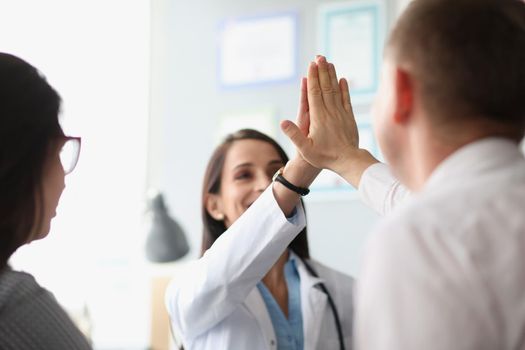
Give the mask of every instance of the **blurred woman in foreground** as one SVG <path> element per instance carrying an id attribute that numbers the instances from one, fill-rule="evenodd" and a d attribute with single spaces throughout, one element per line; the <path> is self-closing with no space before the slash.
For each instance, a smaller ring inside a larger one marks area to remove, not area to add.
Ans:
<path id="1" fill-rule="evenodd" d="M 0 349 L 6 350 L 35 349 L 90 349 L 88 342 L 48 291 L 39 286 L 31 275 L 13 270 L 8 266 L 8 259 L 19 247 L 32 241 L 44 238 L 49 233 L 51 220 L 55 215 L 59 199 L 64 188 L 64 177 L 73 170 L 77 162 L 80 148 L 80 138 L 65 136 L 59 124 L 60 97 L 35 68 L 17 57 L 0 52 Z"/>

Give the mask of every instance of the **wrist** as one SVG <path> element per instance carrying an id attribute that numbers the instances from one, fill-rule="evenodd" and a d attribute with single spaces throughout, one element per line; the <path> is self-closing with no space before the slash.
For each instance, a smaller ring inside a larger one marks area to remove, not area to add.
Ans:
<path id="1" fill-rule="evenodd" d="M 344 178 L 348 182 L 354 187 L 358 188 L 361 177 L 365 170 L 370 166 L 379 162 L 370 152 L 364 149 L 354 149 L 344 153 L 344 157 L 339 166 L 338 169 L 334 169 L 334 171 Z"/>
<path id="2" fill-rule="evenodd" d="M 321 169 L 316 168 L 306 161 L 299 155 L 298 155 L 286 163 L 283 172 L 283 176 L 290 182 L 295 185 L 299 187 L 308 188 L 318 175 L 320 173 Z"/>
<path id="3" fill-rule="evenodd" d="M 319 173 L 320 169 L 315 168 L 305 161 L 298 155 L 287 163 L 280 173 L 286 181 L 296 187 L 307 190 L 316 177 Z M 290 216 L 300 199 L 300 193 L 292 189 L 279 181 L 273 181 L 273 192 L 277 202 L 286 217 Z"/>

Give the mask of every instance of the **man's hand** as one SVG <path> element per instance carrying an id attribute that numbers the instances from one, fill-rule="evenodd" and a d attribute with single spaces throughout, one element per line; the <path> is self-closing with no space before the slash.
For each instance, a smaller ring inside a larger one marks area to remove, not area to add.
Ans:
<path id="1" fill-rule="evenodd" d="M 316 61 L 309 65 L 306 87 L 302 83 L 300 110 L 304 100 L 308 104 L 298 116 L 299 127 L 290 121 L 282 121 L 281 126 L 283 131 L 295 145 L 302 158 L 317 168 L 323 168 L 333 170 L 357 188 L 362 172 L 370 165 L 378 161 L 365 150 L 359 149 L 359 137 L 356 123 L 352 109 L 348 85 L 345 79 L 338 80 L 334 66 L 326 61 L 325 57 L 319 56 Z M 303 90 L 307 90 L 306 97 L 303 97 Z M 304 120 L 308 119 L 309 123 Z"/>

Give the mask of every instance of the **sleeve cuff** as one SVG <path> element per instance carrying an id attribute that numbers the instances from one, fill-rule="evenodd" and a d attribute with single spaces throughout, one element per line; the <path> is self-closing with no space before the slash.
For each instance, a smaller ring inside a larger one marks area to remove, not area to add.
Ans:
<path id="1" fill-rule="evenodd" d="M 389 212 L 410 193 L 399 182 L 392 174 L 388 166 L 382 163 L 378 163 L 370 166 L 364 171 L 359 186 L 358 191 L 363 202 L 381 215 L 384 215 Z"/>
<path id="2" fill-rule="evenodd" d="M 286 217 L 287 221 L 292 224 L 295 225 L 297 225 L 299 222 L 299 218 L 297 206 L 295 207 L 294 207 L 292 212 L 290 216 Z"/>

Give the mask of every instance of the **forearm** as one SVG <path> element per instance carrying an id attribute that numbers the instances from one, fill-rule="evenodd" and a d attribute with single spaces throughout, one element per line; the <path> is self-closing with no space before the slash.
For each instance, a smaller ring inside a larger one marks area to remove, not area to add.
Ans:
<path id="1" fill-rule="evenodd" d="M 185 267 L 183 273 L 172 281 L 166 293 L 166 304 L 173 323 L 177 331 L 185 338 L 193 338 L 205 332 L 230 314 L 242 302 L 278 259 L 298 233 L 305 227 L 304 211 L 301 206 L 293 220 L 287 220 L 276 202 L 271 189 L 269 187 L 233 225 L 216 240 L 203 257 Z"/>
<path id="2" fill-rule="evenodd" d="M 301 158 L 300 156 L 297 156 L 289 161 L 286 165 L 283 172 L 283 177 L 288 181 L 298 187 L 307 188 L 310 186 L 320 172 L 320 170 L 312 166 Z M 300 200 L 300 195 L 294 192 L 278 182 L 273 182 L 273 192 L 277 202 L 286 217 L 290 216 Z"/>

